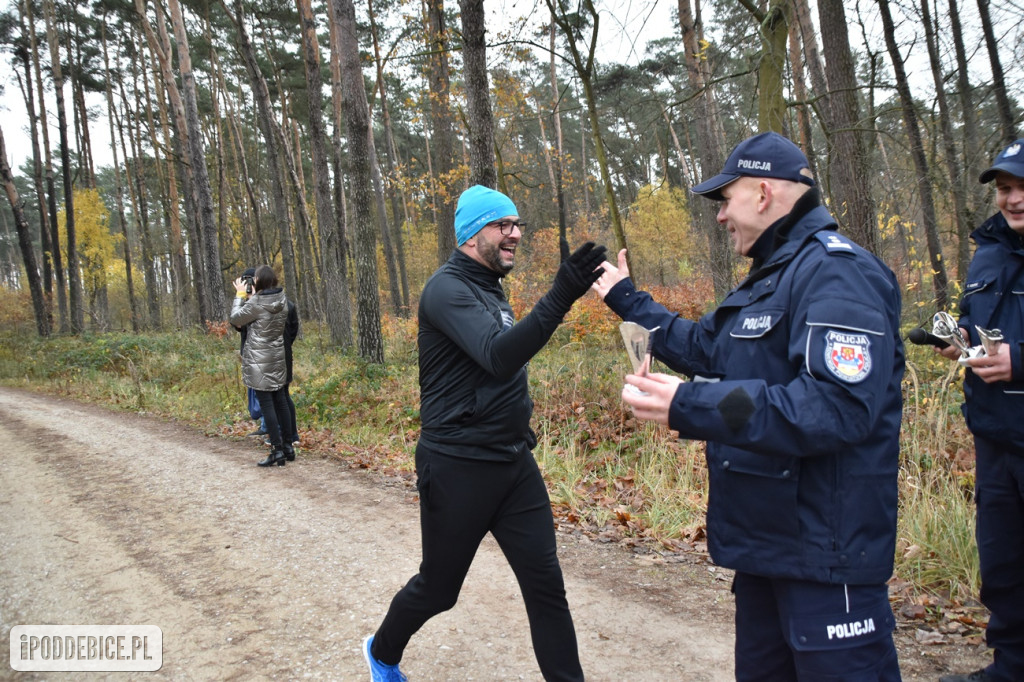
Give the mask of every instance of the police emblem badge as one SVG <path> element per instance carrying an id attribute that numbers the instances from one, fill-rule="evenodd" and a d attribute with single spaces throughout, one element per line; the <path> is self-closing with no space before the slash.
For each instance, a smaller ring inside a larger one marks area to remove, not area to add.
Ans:
<path id="1" fill-rule="evenodd" d="M 825 364 L 829 371 L 840 380 L 850 383 L 856 383 L 865 379 L 870 373 L 872 366 L 870 351 L 870 342 L 866 334 L 842 332 L 832 330 L 826 335 L 824 356 Z"/>

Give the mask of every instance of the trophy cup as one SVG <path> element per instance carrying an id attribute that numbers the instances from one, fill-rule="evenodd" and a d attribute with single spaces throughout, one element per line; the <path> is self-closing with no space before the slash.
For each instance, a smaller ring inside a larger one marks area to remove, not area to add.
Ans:
<path id="1" fill-rule="evenodd" d="M 653 333 L 660 328 L 648 329 L 634 322 L 623 322 L 618 326 L 626 348 L 627 353 L 635 374 L 639 376 L 645 376 L 650 369 L 652 360 L 651 352 Z M 649 394 L 628 383 L 625 388 L 629 391 L 641 395 Z"/>
<path id="2" fill-rule="evenodd" d="M 975 328 L 981 338 L 984 355 L 994 355 L 998 354 L 999 348 L 1003 340 L 1003 336 L 1000 329 L 985 329 L 975 325 Z"/>

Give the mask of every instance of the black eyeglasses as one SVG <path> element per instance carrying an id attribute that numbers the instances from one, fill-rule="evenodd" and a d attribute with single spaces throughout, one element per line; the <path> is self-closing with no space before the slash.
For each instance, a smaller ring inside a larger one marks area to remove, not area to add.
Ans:
<path id="1" fill-rule="evenodd" d="M 520 232 L 525 232 L 527 226 L 527 222 L 517 221 L 503 220 L 489 223 L 486 225 L 493 226 L 497 226 L 502 236 L 510 236 L 514 228 L 519 228 Z"/>

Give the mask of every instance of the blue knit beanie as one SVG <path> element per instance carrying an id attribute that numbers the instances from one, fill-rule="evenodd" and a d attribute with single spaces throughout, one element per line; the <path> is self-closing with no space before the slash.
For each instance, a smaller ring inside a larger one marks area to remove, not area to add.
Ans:
<path id="1" fill-rule="evenodd" d="M 518 216 L 518 211 L 513 202 L 505 195 L 495 190 L 479 185 L 474 185 L 462 193 L 458 200 L 455 216 L 455 234 L 457 246 L 461 246 L 470 238 L 479 232 L 486 224 L 507 216 Z"/>

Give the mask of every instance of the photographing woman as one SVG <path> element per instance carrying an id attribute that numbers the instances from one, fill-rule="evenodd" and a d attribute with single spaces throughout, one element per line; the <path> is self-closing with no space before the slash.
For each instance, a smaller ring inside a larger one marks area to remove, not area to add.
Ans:
<path id="1" fill-rule="evenodd" d="M 267 458 L 259 462 L 259 466 L 282 466 L 295 458 L 293 447 L 282 435 L 294 433 L 295 427 L 287 396 L 287 366 L 284 334 L 287 320 L 287 299 L 274 271 L 269 265 L 262 265 L 256 268 L 252 287 L 254 291 L 251 297 L 247 296 L 245 281 L 240 277 L 233 282 L 237 294 L 228 320 L 236 327 L 248 326 L 248 336 L 242 351 L 242 369 L 243 383 L 255 391 L 265 421 L 267 433 L 272 449 Z"/>

